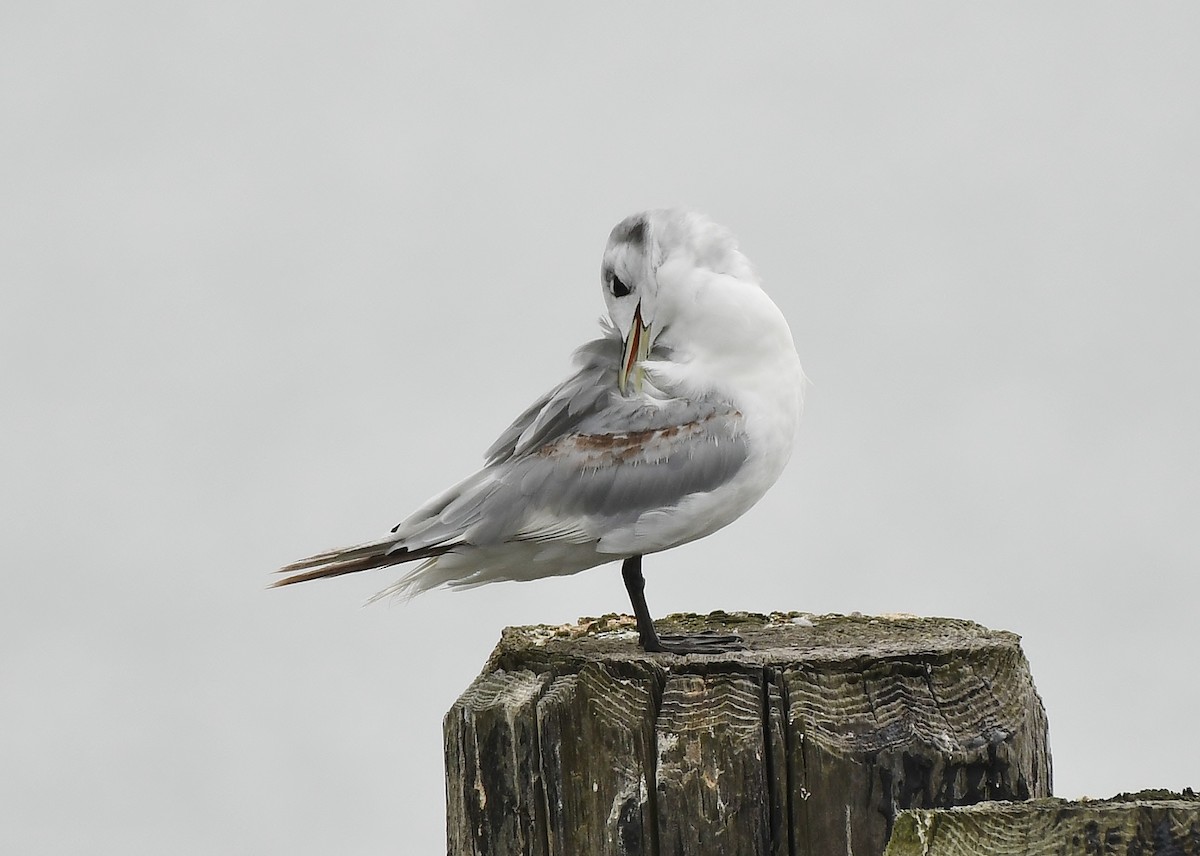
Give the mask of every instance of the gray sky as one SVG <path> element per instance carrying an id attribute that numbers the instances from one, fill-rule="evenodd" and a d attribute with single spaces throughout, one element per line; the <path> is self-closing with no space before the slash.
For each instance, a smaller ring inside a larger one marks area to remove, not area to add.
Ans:
<path id="1" fill-rule="evenodd" d="M 267 592 L 268 571 L 296 557 L 380 535 L 430 495 L 475 469 L 487 444 L 536 396 L 567 373 L 569 352 L 597 329 L 599 256 L 611 225 L 639 208 L 686 202 L 732 227 L 792 326 L 811 385 L 799 451 L 778 486 L 744 519 L 707 540 L 647 559 L 648 599 L 654 612 L 723 609 L 895 612 L 958 616 L 1021 633 L 1050 718 L 1057 793 L 1067 796 L 1200 784 L 1195 635 L 1200 553 L 1200 7 L 1189 3 L 799 5 L 787 8 L 723 4 L 324 4 L 245 2 L 64 4 L 12 2 L 0 14 L 0 461 L 0 538 L 8 554 L 0 616 L 0 851 L 27 853 L 444 853 L 440 718 L 478 671 L 503 627 L 627 609 L 617 569 L 361 608 L 394 572 Z"/>

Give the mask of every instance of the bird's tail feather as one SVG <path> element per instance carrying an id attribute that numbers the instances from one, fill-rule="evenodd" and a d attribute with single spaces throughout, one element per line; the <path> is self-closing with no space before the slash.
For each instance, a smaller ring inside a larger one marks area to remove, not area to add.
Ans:
<path id="1" fill-rule="evenodd" d="M 451 549 L 451 545 L 440 545 L 411 550 L 399 545 L 396 540 L 386 539 L 353 547 L 321 553 L 295 562 L 281 568 L 278 573 L 290 575 L 273 583 L 271 587 L 278 587 L 306 581 L 380 568 L 442 555 Z"/>

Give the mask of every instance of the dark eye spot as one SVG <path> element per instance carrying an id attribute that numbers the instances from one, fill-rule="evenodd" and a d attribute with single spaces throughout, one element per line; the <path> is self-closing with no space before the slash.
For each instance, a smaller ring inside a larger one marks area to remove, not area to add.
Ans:
<path id="1" fill-rule="evenodd" d="M 611 280 L 610 288 L 613 295 L 618 298 L 626 296 L 630 293 L 630 288 L 624 283 L 614 274 Z"/>

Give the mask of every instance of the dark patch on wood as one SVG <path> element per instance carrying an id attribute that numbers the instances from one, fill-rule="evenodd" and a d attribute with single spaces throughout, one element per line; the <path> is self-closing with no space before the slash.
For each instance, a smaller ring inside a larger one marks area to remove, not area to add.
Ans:
<path id="1" fill-rule="evenodd" d="M 790 816 L 790 774 L 788 762 L 790 751 L 787 738 L 786 713 L 786 703 L 778 673 L 769 667 L 764 674 L 764 738 L 767 751 L 765 759 L 770 801 L 770 835 L 772 856 L 790 856 L 793 850 L 789 820 Z"/>

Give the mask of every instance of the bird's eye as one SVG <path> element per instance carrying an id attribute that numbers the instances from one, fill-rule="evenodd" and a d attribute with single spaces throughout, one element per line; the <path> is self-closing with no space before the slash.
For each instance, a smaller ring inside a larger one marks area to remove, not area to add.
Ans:
<path id="1" fill-rule="evenodd" d="M 624 283 L 614 274 L 612 278 L 610 286 L 612 294 L 618 298 L 626 296 L 630 293 L 630 288 Z"/>

